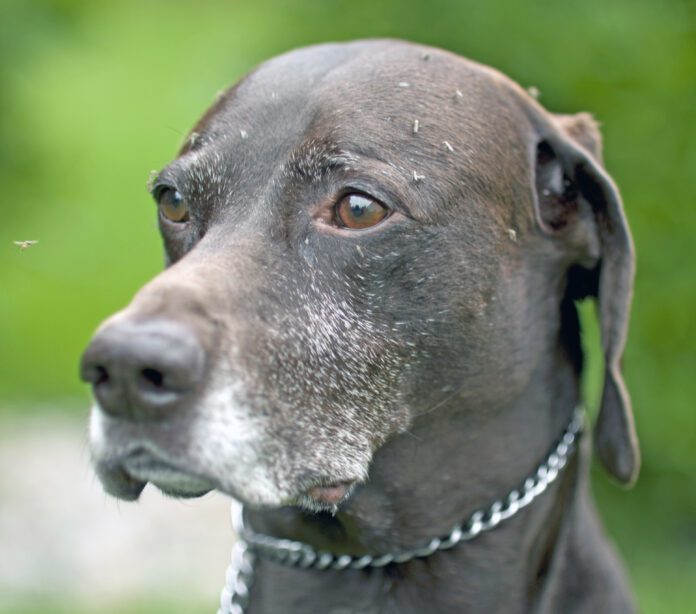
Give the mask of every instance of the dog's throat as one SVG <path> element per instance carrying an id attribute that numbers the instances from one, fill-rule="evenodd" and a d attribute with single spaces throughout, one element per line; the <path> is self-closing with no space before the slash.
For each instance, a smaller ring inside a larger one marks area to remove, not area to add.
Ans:
<path id="1" fill-rule="evenodd" d="M 483 532 L 490 531 L 528 506 L 548 488 L 559 477 L 575 450 L 583 429 L 584 410 L 579 406 L 574 412 L 570 422 L 550 452 L 530 475 L 504 497 L 475 512 L 465 521 L 454 526 L 448 535 L 434 538 L 418 547 L 396 552 L 355 556 L 318 550 L 305 543 L 276 537 L 256 532 L 244 523 L 244 508 L 236 502 L 232 507 L 233 526 L 239 538 L 234 547 L 231 564 L 227 572 L 226 585 L 222 592 L 218 614 L 243 614 L 248 602 L 254 574 L 254 563 L 257 556 L 261 556 L 283 565 L 307 569 L 332 570 L 376 568 L 405 563 L 414 559 L 428 557 L 437 552 L 453 548 L 462 542 L 470 541 Z"/>

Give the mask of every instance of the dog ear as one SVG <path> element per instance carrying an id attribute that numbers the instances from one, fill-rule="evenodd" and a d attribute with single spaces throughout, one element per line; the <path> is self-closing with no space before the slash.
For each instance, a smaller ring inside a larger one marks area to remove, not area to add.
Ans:
<path id="1" fill-rule="evenodd" d="M 545 232 L 563 241 L 566 251 L 570 254 L 567 293 L 575 321 L 574 301 L 593 295 L 597 300 L 605 365 L 605 378 L 600 409 L 595 429 L 596 448 L 603 465 L 617 480 L 626 485 L 632 484 L 638 473 L 640 461 L 639 451 L 630 402 L 622 376 L 620 366 L 627 331 L 634 273 L 634 254 L 632 241 L 617 187 L 602 168 L 601 151 L 601 137 L 596 123 L 589 114 L 553 116 L 554 125 L 538 145 L 536 162 L 537 214 L 539 222 Z"/>

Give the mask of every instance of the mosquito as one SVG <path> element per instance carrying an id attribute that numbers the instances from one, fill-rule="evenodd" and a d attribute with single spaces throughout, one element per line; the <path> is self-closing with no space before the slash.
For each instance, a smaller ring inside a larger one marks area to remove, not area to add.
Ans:
<path id="1" fill-rule="evenodd" d="M 38 243 L 40 241 L 36 240 L 26 240 L 22 241 L 14 241 L 13 243 L 19 247 L 21 251 L 24 251 L 30 247 Z"/>

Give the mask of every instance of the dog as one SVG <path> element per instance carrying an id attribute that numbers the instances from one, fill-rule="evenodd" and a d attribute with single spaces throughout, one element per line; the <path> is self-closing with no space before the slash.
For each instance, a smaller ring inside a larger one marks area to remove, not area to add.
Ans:
<path id="1" fill-rule="evenodd" d="M 351 558 L 405 551 L 426 544 L 520 484 L 550 454 L 579 404 L 583 357 L 576 300 L 597 299 L 606 378 L 594 434 L 600 462 L 618 482 L 630 486 L 638 473 L 639 455 L 630 403 L 619 369 L 629 317 L 634 267 L 633 245 L 617 188 L 602 166 L 600 131 L 590 114 L 560 115 L 546 111 L 531 94 L 499 72 L 446 51 L 395 40 L 371 40 L 303 48 L 269 60 L 221 95 L 195 126 L 175 160 L 151 182 L 168 267 L 137 293 L 131 304 L 101 325 L 82 358 L 82 378 L 92 385 L 95 399 L 90 418 L 90 443 L 96 471 L 106 491 L 120 499 L 135 500 L 149 481 L 170 496 L 191 497 L 216 489 L 244 503 L 249 530 Z M 362 569 L 305 569 L 257 556 L 245 610 L 252 613 L 377 612 L 631 612 L 634 607 L 622 567 L 601 528 L 588 488 L 589 438 L 586 434 L 554 482 L 530 504 L 496 527 L 448 550 Z"/>

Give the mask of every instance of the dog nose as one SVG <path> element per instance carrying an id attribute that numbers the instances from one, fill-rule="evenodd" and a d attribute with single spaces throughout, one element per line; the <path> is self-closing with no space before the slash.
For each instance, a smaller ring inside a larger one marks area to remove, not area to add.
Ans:
<path id="1" fill-rule="evenodd" d="M 171 408 L 196 389 L 203 376 L 205 360 L 204 352 L 194 333 L 183 325 L 167 320 L 136 321 L 124 319 L 108 325 L 97 333 L 83 355 L 81 366 L 81 378 L 92 385 L 94 394 L 101 408 L 111 415 L 139 420 L 162 417 L 162 410 Z"/>

